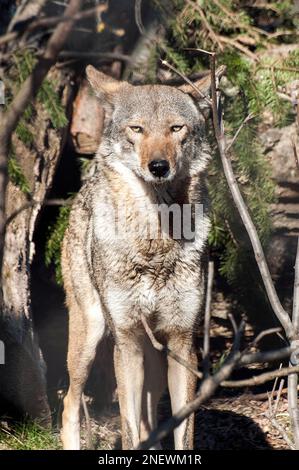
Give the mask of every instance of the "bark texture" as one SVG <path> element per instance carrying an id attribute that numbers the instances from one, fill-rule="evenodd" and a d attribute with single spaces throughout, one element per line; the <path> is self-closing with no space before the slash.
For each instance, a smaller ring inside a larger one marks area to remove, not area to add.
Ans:
<path id="1" fill-rule="evenodd" d="M 6 360 L 0 378 L 0 388 L 2 397 L 23 413 L 42 420 L 47 425 L 50 421 L 50 412 L 47 398 L 45 374 L 46 370 L 34 328 L 31 311 L 31 281 L 30 277 L 31 265 L 34 255 L 34 232 L 43 203 L 51 185 L 53 178 L 65 141 L 66 129 L 57 130 L 53 128 L 43 105 L 38 102 L 35 107 L 36 114 L 30 125 L 30 129 L 34 136 L 34 142 L 30 147 L 26 146 L 14 135 L 13 142 L 17 161 L 27 182 L 30 189 L 30 196 L 10 181 L 7 188 L 6 199 L 6 208 L 7 218 L 12 218 L 6 229 L 3 268 L 3 301 L 2 332 L 1 336 L 5 344 Z M 69 78 L 64 72 L 52 69 L 49 75 L 50 80 L 57 84 L 57 90 L 67 112 L 71 96 L 71 88 Z M 27 204 L 27 209 L 17 211 Z"/>

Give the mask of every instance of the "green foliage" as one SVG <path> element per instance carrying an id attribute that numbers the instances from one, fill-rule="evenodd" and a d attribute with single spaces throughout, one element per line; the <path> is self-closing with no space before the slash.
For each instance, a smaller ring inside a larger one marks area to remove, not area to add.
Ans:
<path id="1" fill-rule="evenodd" d="M 58 218 L 49 229 L 49 233 L 46 245 L 45 260 L 47 265 L 54 263 L 57 282 L 61 284 L 60 247 L 64 232 L 67 224 L 70 208 L 66 206 L 60 208 Z M 57 94 L 55 82 L 45 79 L 42 84 L 37 94 L 37 102 L 42 104 L 47 114 L 52 125 L 55 129 L 59 129 L 67 125 L 67 120 L 64 109 Z M 11 73 L 11 86 L 9 92 L 8 105 L 12 100 L 13 96 L 18 90 L 31 73 L 36 62 L 36 60 L 32 52 L 27 50 L 17 53 L 13 57 L 13 65 Z M 32 124 L 36 116 L 36 109 L 34 104 L 30 104 L 26 109 L 22 117 L 19 122 L 15 132 L 19 139 L 29 148 L 34 145 L 34 136 L 32 130 Z M 16 158 L 13 151 L 9 160 L 8 170 L 11 181 L 15 184 L 25 193 L 29 195 L 30 191 L 29 185 Z"/>
<path id="2" fill-rule="evenodd" d="M 55 129 L 59 129 L 65 127 L 68 121 L 67 120 L 64 109 L 60 101 L 60 99 L 55 89 L 55 83 L 50 82 L 48 79 L 45 79 L 42 84 L 38 92 L 37 97 L 38 102 L 42 103 L 48 114 L 50 121 Z M 16 72 L 15 76 L 18 88 L 23 84 L 32 71 L 36 61 L 31 51 L 26 50 L 22 53 L 16 54 L 14 57 L 14 61 L 16 68 Z M 32 117 L 32 108 L 30 105 L 25 112 L 23 120 L 26 122 Z"/>
<path id="3" fill-rule="evenodd" d="M 57 94 L 53 86 L 49 80 L 45 79 L 38 93 L 37 98 L 43 105 L 47 111 L 49 117 L 52 124 L 55 129 L 59 129 L 65 127 L 68 121 L 63 108 L 60 102 L 59 96 Z"/>
<path id="4" fill-rule="evenodd" d="M 53 263 L 55 268 L 55 274 L 56 280 L 59 285 L 62 285 L 61 258 L 61 246 L 63 239 L 65 231 L 68 225 L 69 216 L 70 212 L 70 205 L 60 206 L 58 216 L 55 222 L 49 227 L 45 250 L 45 262 L 48 267 Z"/>
<path id="5" fill-rule="evenodd" d="M 17 161 L 16 156 L 13 150 L 12 150 L 9 157 L 8 164 L 8 174 L 10 179 L 12 183 L 19 187 L 20 190 L 26 194 L 30 195 L 30 189 L 29 184 L 25 176 L 22 171 L 21 167 Z"/>
<path id="6" fill-rule="evenodd" d="M 19 122 L 15 131 L 19 139 L 28 147 L 33 144 L 34 140 L 34 137 L 26 122 L 26 119 L 22 118 Z"/>
<path id="7" fill-rule="evenodd" d="M 13 96 L 20 88 L 32 71 L 36 61 L 31 51 L 25 49 L 24 51 L 17 53 L 13 56 L 13 66 L 10 72 L 6 106 L 9 106 L 13 98 Z M 55 83 L 52 84 L 49 80 L 45 79 L 38 93 L 37 98 L 38 102 L 42 103 L 54 128 L 58 129 L 67 125 L 67 119 L 58 95 L 55 89 Z M 36 116 L 36 111 L 34 105 L 30 104 L 26 109 L 16 128 L 15 133 L 22 143 L 28 148 L 34 147 L 34 139 L 32 122 Z M 20 163 L 17 160 L 14 150 L 12 149 L 8 164 L 8 173 L 11 181 L 21 189 L 25 194 L 30 194 L 30 190 L 29 185 L 22 171 Z"/>
<path id="8" fill-rule="evenodd" d="M 35 423 L 31 422 L 25 422 L 20 424 L 14 425 L 13 429 L 5 427 L 0 427 L 0 434 L 1 448 L 12 450 L 61 450 L 61 445 L 59 437 L 51 431 L 46 430 Z"/>
<path id="9" fill-rule="evenodd" d="M 185 51 L 186 48 L 198 48 L 219 52 L 217 62 L 226 65 L 228 82 L 224 92 L 224 111 L 225 127 L 228 138 L 232 138 L 246 116 L 251 112 L 256 116 L 241 131 L 232 148 L 232 156 L 234 171 L 262 242 L 266 244 L 271 232 L 270 205 L 274 200 L 274 185 L 271 179 L 270 165 L 257 140 L 257 133 L 262 114 L 266 111 L 272 115 L 274 124 L 281 126 L 294 121 L 291 104 L 280 97 L 292 80 L 299 78 L 299 51 L 292 52 L 284 59 L 271 58 L 263 49 L 266 45 L 287 42 L 296 38 L 296 17 L 293 13 L 293 2 L 289 0 L 283 2 L 267 3 L 267 15 L 270 22 L 279 16 L 281 26 L 273 36 L 256 26 L 257 11 L 250 17 L 250 8 L 244 8 L 242 2 L 234 0 L 189 0 L 185 2 L 176 0 L 170 9 L 169 2 L 157 2 L 169 31 L 164 44 L 157 44 L 160 54 L 182 72 L 188 74 L 209 67 L 209 58 L 205 53 L 196 56 Z M 233 284 L 248 265 L 251 252 L 247 236 L 233 202 L 224 176 L 220 159 L 216 154 L 211 164 L 208 186 L 212 204 L 212 227 L 209 237 L 210 246 L 217 251 L 220 258 L 220 272 Z M 173 15 L 169 19 L 169 11 L 173 11 Z"/>
<path id="10" fill-rule="evenodd" d="M 89 171 L 90 168 L 93 164 L 93 160 L 87 157 L 83 156 L 82 156 L 77 160 L 79 160 L 81 175 L 84 174 Z"/>

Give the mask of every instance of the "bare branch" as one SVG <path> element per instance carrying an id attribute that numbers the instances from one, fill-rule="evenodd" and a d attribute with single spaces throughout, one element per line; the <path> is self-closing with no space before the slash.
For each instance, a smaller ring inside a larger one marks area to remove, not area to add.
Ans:
<path id="1" fill-rule="evenodd" d="M 92 440 L 92 435 L 91 422 L 87 404 L 85 396 L 83 392 L 81 399 L 82 401 L 82 405 L 85 417 L 86 427 L 86 445 L 88 450 L 94 450 L 94 448 Z"/>
<path id="2" fill-rule="evenodd" d="M 237 333 L 238 329 L 238 327 L 234 317 L 233 314 L 229 313 L 228 316 L 228 318 L 230 321 L 235 335 Z"/>
<path id="3" fill-rule="evenodd" d="M 146 320 L 145 316 L 142 313 L 141 317 L 141 321 L 146 332 L 154 348 L 161 352 L 164 352 L 184 367 L 191 372 L 200 379 L 202 379 L 202 373 L 190 366 L 188 362 L 184 359 L 175 353 L 166 346 L 165 346 L 158 342 L 153 333 Z"/>
<path id="4" fill-rule="evenodd" d="M 254 252 L 257 264 L 270 302 L 274 312 L 285 330 L 288 339 L 292 339 L 296 334 L 289 316 L 282 306 L 273 283 L 265 257 L 264 252 L 255 227 L 237 183 L 230 160 L 226 152 L 226 141 L 224 133 L 222 117 L 218 113 L 215 72 L 215 64 L 216 62 L 215 55 L 210 55 L 211 71 L 212 112 L 214 129 L 220 155 L 224 171 L 233 199 L 250 239 Z"/>
<path id="5" fill-rule="evenodd" d="M 5 44 L 15 39 L 18 35 L 18 33 L 16 32 L 10 32 L 0 37 L 0 47 Z"/>
<path id="6" fill-rule="evenodd" d="M 297 73 L 299 74 L 299 68 L 294 67 L 280 66 L 270 65 L 265 65 L 259 64 L 258 67 L 260 69 L 272 69 L 275 71 L 287 71 Z"/>
<path id="7" fill-rule="evenodd" d="M 276 378 L 283 377 L 291 374 L 294 372 L 299 373 L 299 365 L 294 367 L 288 367 L 282 368 L 272 371 L 260 374 L 261 375 L 250 377 L 252 378 L 241 380 L 231 380 L 222 382 L 220 386 L 231 388 L 235 388 L 250 387 L 260 385 L 270 381 Z"/>
<path id="8" fill-rule="evenodd" d="M 294 437 L 295 447 L 299 451 L 299 420 L 298 397 L 297 389 L 298 385 L 298 374 L 294 373 L 288 377 L 288 407 L 291 420 Z M 298 354 L 294 354 L 295 358 L 298 356 L 299 342 L 298 338 L 299 332 L 299 237 L 298 239 L 296 260 L 295 263 L 295 276 L 294 287 L 293 306 L 292 321 L 295 331 L 297 338 L 290 343 L 297 348 L 296 353 Z M 294 365 L 293 362 L 295 362 L 293 356 L 291 356 L 291 364 Z M 293 367 L 294 371 L 295 372 L 295 367 Z"/>
<path id="9" fill-rule="evenodd" d="M 209 355 L 210 347 L 210 331 L 211 309 L 212 291 L 214 276 L 214 262 L 209 260 L 208 267 L 208 275 L 207 288 L 205 309 L 204 330 L 203 353 L 203 359 L 202 357 L 203 365 L 203 371 L 204 377 L 208 377 L 210 370 L 210 359 Z"/>
<path id="10" fill-rule="evenodd" d="M 142 4 L 142 0 L 135 0 L 135 21 L 138 28 L 140 34 L 143 35 L 146 33 L 143 23 L 142 18 L 141 12 Z"/>
<path id="11" fill-rule="evenodd" d="M 258 60 L 257 55 L 250 51 L 250 49 L 242 45 L 239 41 L 226 36 L 220 35 L 222 36 L 219 36 L 220 41 L 229 45 L 239 50 L 246 55 L 251 59 L 254 61 L 256 61 Z"/>
<path id="12" fill-rule="evenodd" d="M 276 391 L 277 381 L 278 383 L 278 377 L 276 377 L 274 382 L 272 390 L 270 395 L 270 399 L 268 395 L 268 397 L 271 403 L 272 403 L 275 391 Z M 282 367 L 282 364 L 281 362 L 279 369 L 283 368 Z M 280 392 L 277 396 L 281 394 L 281 390 Z"/>
<path id="13" fill-rule="evenodd" d="M 299 158 L 297 150 L 296 142 L 295 142 L 293 138 L 291 142 L 292 144 L 293 152 L 294 156 L 297 169 L 299 169 Z M 297 104 L 298 108 L 299 110 L 299 104 Z"/>
<path id="14" fill-rule="evenodd" d="M 293 443 L 290 439 L 284 428 L 280 425 L 276 419 L 276 415 L 279 403 L 283 388 L 283 384 L 284 382 L 283 379 L 280 383 L 279 390 L 275 392 L 276 385 L 276 381 L 275 381 L 271 395 L 268 395 L 268 398 L 269 410 L 265 415 L 269 420 L 272 426 L 279 431 L 279 432 L 287 444 L 289 445 L 290 449 L 294 450 L 295 448 Z M 273 397 L 275 393 L 277 393 L 274 409 L 272 405 Z"/>
<path id="15" fill-rule="evenodd" d="M 282 379 L 281 378 L 278 390 L 278 395 L 277 393 L 276 399 L 274 405 L 274 409 L 273 411 L 274 417 L 276 416 L 278 409 L 281 396 L 285 381 L 286 380 Z"/>
<path id="16" fill-rule="evenodd" d="M 236 132 L 231 141 L 227 146 L 226 148 L 226 152 L 228 152 L 235 142 L 239 134 L 243 128 L 246 123 L 250 120 L 254 118 L 254 114 L 252 113 L 250 113 L 243 121 Z"/>
<path id="17" fill-rule="evenodd" d="M 121 61 L 130 63 L 132 61 L 131 57 L 125 54 L 118 53 L 114 52 L 89 52 L 69 51 L 61 51 L 59 54 L 59 58 L 74 59 L 84 59 L 82 60 L 91 59 L 108 59 Z"/>
<path id="18" fill-rule="evenodd" d="M 293 325 L 297 335 L 299 335 L 299 239 L 298 237 L 297 248 L 297 252 L 295 264 L 295 276 L 294 287 L 293 306 L 292 319 Z"/>
<path id="19" fill-rule="evenodd" d="M 289 346 L 287 347 L 272 351 L 260 352 L 244 354 L 241 358 L 239 363 L 240 367 L 251 364 L 258 363 L 264 363 L 273 362 L 289 358 L 294 350 L 295 349 Z"/>
<path id="20" fill-rule="evenodd" d="M 239 397 L 239 400 L 244 401 L 250 400 L 257 401 L 262 401 L 267 400 L 269 395 L 268 392 L 266 393 L 260 393 L 256 394 L 251 393 L 241 394 L 243 395 Z M 286 386 L 282 391 L 281 389 L 281 395 L 283 395 L 287 394 L 288 390 Z M 272 396 L 276 396 L 278 392 L 274 392 Z M 299 391 L 299 387 L 298 385 L 297 391 Z"/>
<path id="21" fill-rule="evenodd" d="M 273 416 L 266 414 L 266 415 L 268 418 L 273 427 L 279 431 L 284 440 L 290 448 L 291 450 L 295 450 L 294 444 L 290 439 L 288 435 L 284 429 L 278 421 Z"/>
<path id="22" fill-rule="evenodd" d="M 43 29 L 52 27 L 56 26 L 60 23 L 70 22 L 74 23 L 87 18 L 96 14 L 106 11 L 107 7 L 104 3 L 95 7 L 88 9 L 82 11 L 73 15 L 67 14 L 60 16 L 49 17 L 39 18 L 34 20 L 26 26 L 25 32 L 26 34 L 31 33 L 39 29 Z M 0 37 L 0 47 L 9 42 L 16 39 L 20 35 L 20 31 L 12 31 Z"/>
<path id="23" fill-rule="evenodd" d="M 211 107 L 211 101 L 208 96 L 205 96 L 197 86 L 182 73 L 177 69 L 166 61 L 167 60 L 162 60 L 161 63 L 164 67 L 165 66 L 174 72 L 178 75 L 194 89 L 198 94 L 201 98 L 203 98 Z"/>
<path id="24" fill-rule="evenodd" d="M 254 346 L 258 344 L 263 338 L 272 334 L 279 333 L 282 331 L 281 327 L 275 327 L 265 330 L 261 331 L 256 337 L 251 344 L 251 346 Z"/>

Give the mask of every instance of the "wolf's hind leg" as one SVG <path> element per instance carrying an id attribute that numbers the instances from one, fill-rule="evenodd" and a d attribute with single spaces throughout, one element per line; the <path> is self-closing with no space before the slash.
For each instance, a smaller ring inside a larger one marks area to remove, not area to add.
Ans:
<path id="1" fill-rule="evenodd" d="M 121 418 L 122 438 L 122 447 L 124 450 L 133 449 L 138 446 L 139 442 L 143 386 L 144 378 L 144 356 L 142 342 L 135 335 L 130 332 L 123 332 L 116 331 L 116 342 L 114 354 L 115 372 L 116 376 Z"/>
<path id="2" fill-rule="evenodd" d="M 69 389 L 64 401 L 64 408 L 62 422 L 63 426 L 61 435 L 64 449 L 72 450 L 76 450 L 80 449 L 80 410 L 81 398 L 90 369 L 96 353 L 96 349 L 99 342 L 104 335 L 105 331 L 105 323 L 100 302 L 95 302 L 85 306 L 84 313 L 75 301 L 72 303 L 68 302 L 70 307 L 69 320 L 68 368 L 70 381 Z"/>
<path id="3" fill-rule="evenodd" d="M 197 379 L 193 373 L 188 370 L 172 358 L 168 356 L 168 384 L 171 401 L 172 413 L 174 415 L 189 402 L 193 400 L 196 392 Z M 196 371 L 197 367 L 197 359 L 192 334 L 177 332 L 169 338 L 168 347 L 192 366 Z M 175 450 L 188 450 L 193 449 L 194 431 L 194 414 L 192 414 L 177 427 L 174 431 Z"/>
<path id="4" fill-rule="evenodd" d="M 145 345 L 144 349 L 145 353 L 145 374 L 142 401 L 142 414 L 140 436 L 140 440 L 141 442 L 147 439 L 152 431 L 157 427 L 157 408 L 161 397 L 167 385 L 167 361 L 164 354 L 154 349 L 148 338 L 145 338 Z M 162 449 L 161 448 L 160 442 L 151 448 L 154 450 Z"/>

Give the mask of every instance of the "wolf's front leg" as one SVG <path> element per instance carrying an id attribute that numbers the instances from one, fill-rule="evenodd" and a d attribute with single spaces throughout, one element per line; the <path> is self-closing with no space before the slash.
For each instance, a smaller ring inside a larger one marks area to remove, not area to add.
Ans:
<path id="1" fill-rule="evenodd" d="M 140 439 L 140 430 L 142 403 L 142 397 L 144 378 L 144 356 L 142 347 L 135 336 L 128 332 L 116 332 L 116 342 L 114 358 L 115 362 L 115 369 L 117 384 L 121 417 L 122 439 L 122 448 L 126 450 L 133 449 L 138 446 Z"/>
<path id="2" fill-rule="evenodd" d="M 168 359 L 168 384 L 171 401 L 172 415 L 176 414 L 180 409 L 194 398 L 196 391 L 196 387 L 197 381 L 196 377 L 183 366 L 169 356 Z M 193 368 L 197 369 L 197 358 L 194 345 L 193 335 L 188 333 L 186 334 L 178 332 L 174 332 L 168 340 L 168 347 L 178 355 L 187 361 Z M 175 450 L 184 450 L 193 449 L 194 441 L 194 416 L 193 414 L 180 424 L 174 431 Z"/>
<path id="3" fill-rule="evenodd" d="M 86 304 L 83 311 L 73 298 L 70 302 L 71 294 L 68 295 L 70 314 L 69 325 L 68 364 L 70 383 L 68 392 L 64 400 L 64 409 L 62 419 L 63 425 L 61 433 L 63 444 L 63 448 L 67 450 L 80 450 L 80 411 L 81 399 L 85 384 L 89 374 L 90 369 L 96 353 L 96 349 L 99 342 L 103 337 L 105 333 L 105 322 L 100 303 L 98 302 Z"/>

